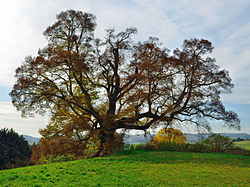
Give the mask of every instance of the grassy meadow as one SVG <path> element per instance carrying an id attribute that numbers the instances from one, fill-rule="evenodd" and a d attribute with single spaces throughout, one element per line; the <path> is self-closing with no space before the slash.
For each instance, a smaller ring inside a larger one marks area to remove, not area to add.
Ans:
<path id="1" fill-rule="evenodd" d="M 237 147 L 244 149 L 250 150 L 250 141 L 241 141 L 239 142 L 234 142 L 234 145 Z"/>
<path id="2" fill-rule="evenodd" d="M 146 151 L 138 150 L 136 151 L 124 152 L 106 157 L 88 159 L 33 166 L 13 169 L 0 171 L 0 186 L 164 186 L 168 185 L 183 186 L 203 185 L 208 186 L 250 186 L 250 156 L 215 153 L 201 153 L 179 152 L 157 151 Z"/>

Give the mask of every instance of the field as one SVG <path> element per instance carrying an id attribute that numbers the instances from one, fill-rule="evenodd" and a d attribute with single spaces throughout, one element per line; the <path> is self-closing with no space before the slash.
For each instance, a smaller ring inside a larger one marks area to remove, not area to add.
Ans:
<path id="1" fill-rule="evenodd" d="M 127 153 L 125 152 L 106 157 L 89 159 L 35 166 L 6 170 L 0 171 L 0 186 L 164 186 L 168 185 L 183 186 L 203 185 L 208 186 L 240 186 L 250 186 L 250 157 L 237 155 L 213 153 L 195 153 L 156 151 L 143 151 L 139 150 Z"/>
<path id="2" fill-rule="evenodd" d="M 250 141 L 241 141 L 239 142 L 234 142 L 235 146 L 240 147 L 240 148 L 250 150 Z"/>

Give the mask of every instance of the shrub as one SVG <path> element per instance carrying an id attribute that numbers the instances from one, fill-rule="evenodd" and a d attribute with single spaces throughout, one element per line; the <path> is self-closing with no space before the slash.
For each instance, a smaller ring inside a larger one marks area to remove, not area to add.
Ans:
<path id="1" fill-rule="evenodd" d="M 38 162 L 41 164 L 46 164 L 50 163 L 63 162 L 71 161 L 79 159 L 81 157 L 78 157 L 72 154 L 66 154 L 64 155 L 46 155 L 45 157 L 43 154 L 40 158 Z"/>
<path id="2" fill-rule="evenodd" d="M 206 153 L 215 152 L 222 152 L 231 154 L 246 155 L 250 156 L 250 150 L 246 150 L 238 148 L 234 148 L 233 145 L 232 141 L 227 137 L 223 136 L 219 134 L 214 134 L 210 136 L 207 139 L 200 142 L 197 142 L 193 144 L 188 143 L 186 144 L 180 144 L 166 141 L 156 142 L 152 142 L 152 140 L 149 142 L 145 144 L 125 144 L 124 148 L 124 152 L 129 153 L 127 152 L 131 152 L 135 150 L 154 150 L 171 151 L 192 152 Z"/>
<path id="3" fill-rule="evenodd" d="M 225 150 L 225 153 L 233 154 L 242 155 L 250 156 L 250 150 L 243 149 L 239 148 L 236 147 L 236 148 Z"/>
<path id="4" fill-rule="evenodd" d="M 186 146 L 187 148 L 186 144 L 180 144 L 172 142 L 168 142 L 164 141 L 166 142 L 158 142 L 158 143 L 153 145 L 154 149 L 158 150 L 171 151 L 186 151 Z"/>
<path id="5" fill-rule="evenodd" d="M 62 161 L 61 159 L 70 155 L 75 155 L 75 157 L 84 158 L 91 157 L 95 156 L 96 152 L 100 149 L 101 144 L 98 137 L 102 133 L 97 131 L 98 132 L 85 136 L 85 140 L 79 141 L 76 139 L 65 136 L 49 137 L 42 137 L 40 141 L 37 145 L 32 145 L 32 154 L 30 160 L 31 164 L 38 164 Z M 110 144 L 104 144 L 104 151 L 108 150 L 112 150 L 113 150 L 112 154 L 113 153 L 123 150 L 124 143 L 123 142 L 123 134 L 115 133 L 114 136 L 114 141 Z M 47 134 L 44 131 L 42 134 L 43 135 Z M 110 146 L 114 147 L 111 149 Z"/>
<path id="6" fill-rule="evenodd" d="M 228 137 L 218 134 L 212 134 L 212 135 L 207 138 L 207 139 L 202 141 L 205 146 L 207 146 L 210 151 L 215 152 L 221 152 L 226 150 L 231 149 L 233 148 L 233 144 L 232 140 Z"/>
<path id="7" fill-rule="evenodd" d="M 207 145 L 202 142 L 197 142 L 193 144 L 187 144 L 186 147 L 186 151 L 193 152 L 198 152 L 202 153 L 211 152 L 211 150 Z"/>
<path id="8" fill-rule="evenodd" d="M 17 167 L 24 166 L 29 164 L 29 160 L 31 153 L 30 147 L 28 143 L 24 138 L 21 134 L 21 136 L 16 133 L 13 129 L 9 129 L 5 128 L 0 130 L 0 169 L 7 169 Z"/>

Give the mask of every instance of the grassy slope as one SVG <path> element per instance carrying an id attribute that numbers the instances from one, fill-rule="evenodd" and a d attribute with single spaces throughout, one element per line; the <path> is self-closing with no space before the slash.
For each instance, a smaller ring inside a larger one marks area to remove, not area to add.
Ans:
<path id="1" fill-rule="evenodd" d="M 250 150 L 250 141 L 241 141 L 239 142 L 234 142 L 234 143 L 236 146 L 241 148 Z"/>
<path id="2" fill-rule="evenodd" d="M 246 186 L 250 184 L 250 157 L 244 156 L 225 154 L 186 153 L 182 152 L 145 151 L 135 151 L 129 154 L 112 155 L 108 157 L 88 159 L 69 162 L 33 166 L 29 167 L 0 171 L 0 186 L 21 186 L 25 185 L 36 186 L 55 186 L 56 183 L 59 186 L 119 186 L 123 185 L 128 186 L 145 186 L 174 185 L 181 186 L 204 185 L 216 186 L 221 185 L 239 185 Z"/>

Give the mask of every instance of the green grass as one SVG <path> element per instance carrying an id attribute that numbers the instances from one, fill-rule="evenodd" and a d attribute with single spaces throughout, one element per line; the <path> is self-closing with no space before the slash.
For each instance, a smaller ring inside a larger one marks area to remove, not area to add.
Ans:
<path id="1" fill-rule="evenodd" d="M 178 152 L 156 151 L 143 151 L 139 150 L 131 152 L 125 152 L 107 157 L 89 159 L 35 166 L 6 170 L 0 171 L 0 186 L 164 186 L 168 185 L 183 186 L 191 186 L 195 185 L 204 186 L 250 186 L 250 156 L 213 153 L 198 153 Z"/>
<path id="2" fill-rule="evenodd" d="M 250 141 L 242 141 L 238 142 L 234 142 L 235 146 L 240 148 L 250 150 Z"/>

